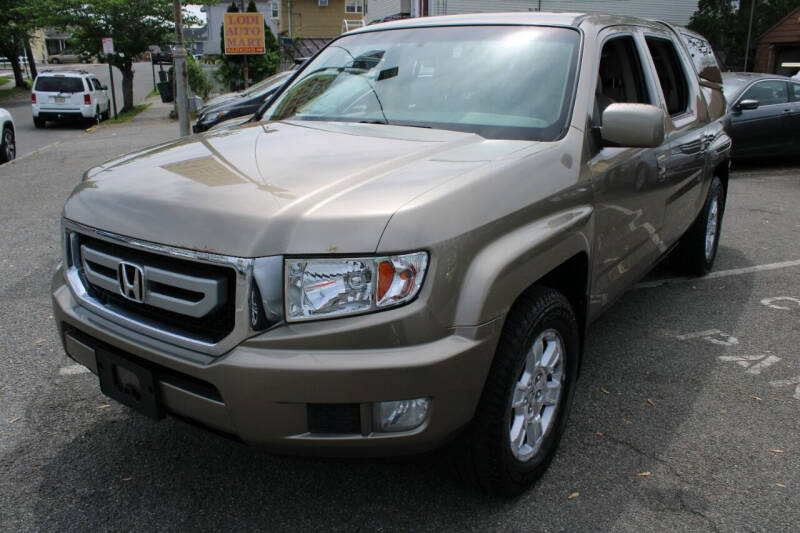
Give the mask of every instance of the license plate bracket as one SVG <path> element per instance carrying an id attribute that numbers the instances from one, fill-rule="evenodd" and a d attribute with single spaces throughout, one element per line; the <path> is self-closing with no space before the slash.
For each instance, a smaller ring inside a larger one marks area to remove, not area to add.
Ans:
<path id="1" fill-rule="evenodd" d="M 97 349 L 96 356 L 98 373 L 101 391 L 106 395 L 135 410 L 157 421 L 164 417 L 163 407 L 158 396 L 157 384 L 152 371 L 115 353 L 102 349 Z"/>

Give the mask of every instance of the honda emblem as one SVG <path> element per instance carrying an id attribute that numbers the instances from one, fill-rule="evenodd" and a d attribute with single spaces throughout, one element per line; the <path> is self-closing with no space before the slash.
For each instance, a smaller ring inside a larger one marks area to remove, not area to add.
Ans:
<path id="1" fill-rule="evenodd" d="M 142 268 L 137 265 L 125 262 L 119 263 L 119 290 L 123 297 L 138 303 L 143 303 L 144 299 L 144 274 Z"/>

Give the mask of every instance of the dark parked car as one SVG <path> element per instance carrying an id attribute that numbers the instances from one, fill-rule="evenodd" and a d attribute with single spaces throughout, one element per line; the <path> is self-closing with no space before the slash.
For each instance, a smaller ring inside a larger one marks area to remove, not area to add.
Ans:
<path id="1" fill-rule="evenodd" d="M 277 74 L 255 85 L 249 90 L 234 94 L 229 98 L 218 101 L 212 101 L 212 105 L 208 105 L 201 109 L 196 123 L 193 128 L 195 133 L 206 131 L 219 123 L 237 117 L 252 115 L 258 111 L 267 98 L 275 93 L 292 75 L 294 71 L 285 71 Z"/>
<path id="2" fill-rule="evenodd" d="M 800 81 L 779 75 L 752 73 L 723 73 L 723 91 L 729 105 L 728 118 L 730 134 L 733 140 L 732 158 L 742 158 L 797 154 L 800 150 Z"/>

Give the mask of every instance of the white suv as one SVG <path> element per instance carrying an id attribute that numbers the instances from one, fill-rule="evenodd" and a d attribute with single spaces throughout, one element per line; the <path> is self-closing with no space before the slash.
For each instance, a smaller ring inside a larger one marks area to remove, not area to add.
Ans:
<path id="1" fill-rule="evenodd" d="M 35 128 L 43 128 L 48 120 L 75 119 L 87 120 L 96 123 L 108 118 L 110 113 L 110 104 L 107 87 L 101 84 L 97 77 L 85 71 L 43 71 L 37 77 L 34 83 L 31 96 L 33 120 Z"/>

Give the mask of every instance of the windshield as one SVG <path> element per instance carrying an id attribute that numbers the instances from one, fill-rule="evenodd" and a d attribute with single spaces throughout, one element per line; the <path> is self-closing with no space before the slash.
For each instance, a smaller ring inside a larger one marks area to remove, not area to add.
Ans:
<path id="1" fill-rule="evenodd" d="M 36 82 L 35 90 L 45 92 L 63 92 L 67 93 L 84 92 L 84 87 L 82 78 L 73 77 L 40 76 Z"/>
<path id="2" fill-rule="evenodd" d="M 428 127 L 477 133 L 485 138 L 555 140 L 566 127 L 580 41 L 578 32 L 564 28 L 512 26 L 459 26 L 376 31 L 347 36 L 335 41 L 313 60 L 271 106 L 264 115 L 267 120 L 310 120 L 364 122 Z"/>

